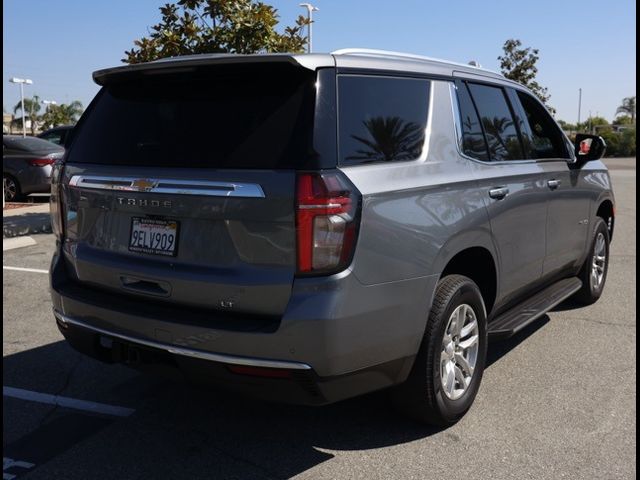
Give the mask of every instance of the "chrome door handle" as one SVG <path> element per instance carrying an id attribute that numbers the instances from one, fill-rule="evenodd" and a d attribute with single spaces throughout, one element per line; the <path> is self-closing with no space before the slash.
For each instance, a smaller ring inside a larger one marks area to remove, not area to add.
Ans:
<path id="1" fill-rule="evenodd" d="M 560 180 L 552 179 L 553 180 L 548 180 L 547 183 L 548 187 L 553 190 L 559 187 L 561 183 L 561 181 Z"/>
<path id="2" fill-rule="evenodd" d="M 489 190 L 489 196 L 494 199 L 498 199 L 499 200 L 504 198 L 508 195 L 509 191 L 509 187 L 497 187 Z"/>

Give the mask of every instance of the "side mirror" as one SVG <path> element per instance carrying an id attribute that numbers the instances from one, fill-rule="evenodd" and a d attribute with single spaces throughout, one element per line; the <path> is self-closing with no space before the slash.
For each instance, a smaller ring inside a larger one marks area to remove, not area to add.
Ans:
<path id="1" fill-rule="evenodd" d="M 581 134 L 577 134 L 574 145 L 575 147 L 576 163 L 581 164 L 602 158 L 606 150 L 606 144 L 603 138 L 597 135 Z"/>

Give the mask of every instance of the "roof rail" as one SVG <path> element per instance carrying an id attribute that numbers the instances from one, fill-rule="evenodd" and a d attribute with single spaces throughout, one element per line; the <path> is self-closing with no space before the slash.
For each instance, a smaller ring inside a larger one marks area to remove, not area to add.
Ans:
<path id="1" fill-rule="evenodd" d="M 474 65 L 459 63 L 431 57 L 419 55 L 400 52 L 374 49 L 360 48 L 346 48 L 331 52 L 332 55 L 354 55 L 389 58 L 409 59 L 428 62 L 434 62 L 465 67 L 467 68 L 471 67 L 503 76 L 497 72 L 496 72 L 482 68 L 478 65 Z"/>

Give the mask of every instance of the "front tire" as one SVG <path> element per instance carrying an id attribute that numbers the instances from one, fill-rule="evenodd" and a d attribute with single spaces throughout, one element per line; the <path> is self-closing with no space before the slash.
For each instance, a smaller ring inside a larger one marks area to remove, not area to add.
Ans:
<path id="1" fill-rule="evenodd" d="M 582 288 L 575 295 L 575 300 L 584 305 L 590 305 L 596 302 L 602 295 L 608 272 L 609 260 L 610 242 L 609 231 L 605 222 L 602 218 L 597 216 L 593 237 L 590 244 L 590 250 L 578 276 L 583 284 Z"/>
<path id="2" fill-rule="evenodd" d="M 472 280 L 460 275 L 449 275 L 439 281 L 421 346 L 412 369 L 406 382 L 394 390 L 394 402 L 403 411 L 422 422 L 439 426 L 448 426 L 457 422 L 470 408 L 478 391 L 485 365 L 487 346 L 486 313 L 480 290 Z"/>

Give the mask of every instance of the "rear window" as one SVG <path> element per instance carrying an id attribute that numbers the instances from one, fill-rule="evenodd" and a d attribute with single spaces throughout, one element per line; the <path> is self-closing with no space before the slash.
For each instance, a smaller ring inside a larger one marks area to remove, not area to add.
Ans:
<path id="1" fill-rule="evenodd" d="M 105 86 L 79 126 L 68 158 L 68 162 L 121 165 L 168 167 L 251 168 L 273 169 L 293 168 L 311 155 L 315 73 L 289 65 L 261 64 L 262 65 L 223 66 L 195 69 L 180 73 L 138 76 Z"/>
<path id="2" fill-rule="evenodd" d="M 424 145 L 428 111 L 430 82 L 426 80 L 405 78 L 344 75 L 338 78 L 339 110 L 339 156 L 341 165 L 356 165 L 366 163 L 404 161 L 414 160 L 420 157 Z"/>
<path id="3" fill-rule="evenodd" d="M 31 152 L 51 151 L 52 152 L 64 150 L 62 148 L 49 141 L 33 137 L 4 137 L 3 142 L 6 147 L 10 149 Z"/>

